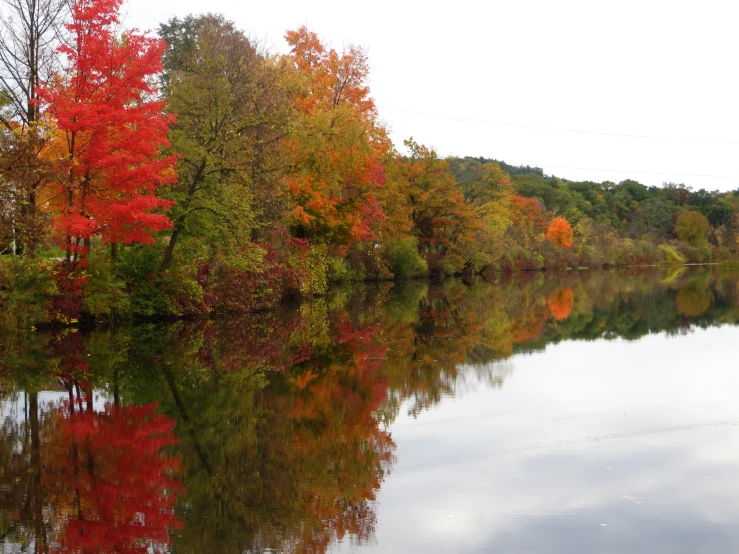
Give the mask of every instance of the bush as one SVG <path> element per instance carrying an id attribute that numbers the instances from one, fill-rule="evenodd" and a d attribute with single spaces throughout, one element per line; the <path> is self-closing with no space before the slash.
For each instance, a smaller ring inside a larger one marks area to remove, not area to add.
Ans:
<path id="1" fill-rule="evenodd" d="M 136 245 L 123 249 L 117 262 L 117 270 L 128 287 L 130 307 L 132 315 L 145 317 L 177 315 L 170 305 L 170 301 L 166 293 L 157 286 L 158 282 L 157 275 L 162 257 L 161 251 L 156 248 Z"/>
<path id="2" fill-rule="evenodd" d="M 641 240 L 633 240 L 628 238 L 623 240 L 620 253 L 617 260 L 618 265 L 630 266 L 633 265 L 643 265 L 656 263 L 662 261 L 664 258 L 662 251 L 655 245 L 650 242 Z"/>
<path id="3" fill-rule="evenodd" d="M 387 262 L 381 254 L 380 249 L 374 242 L 364 242 L 362 243 L 356 243 L 349 248 L 346 258 L 349 268 L 357 281 L 374 280 L 387 280 L 392 278 Z"/>
<path id="4" fill-rule="evenodd" d="M 327 287 L 326 277 L 327 258 L 325 246 L 312 249 L 304 239 L 290 239 L 281 244 L 276 243 L 253 245 L 236 256 L 223 256 L 218 258 L 207 276 L 202 276 L 207 283 L 208 301 L 215 310 L 220 312 L 241 313 L 255 312 L 276 306 L 282 299 L 291 294 L 306 296 L 324 293 Z"/>
<path id="5" fill-rule="evenodd" d="M 204 300 L 204 291 L 198 280 L 198 264 L 193 260 L 191 267 L 175 263 L 162 275 L 158 274 L 162 256 L 161 248 L 146 246 L 132 246 L 124 249 L 119 256 L 116 269 L 120 277 L 125 283 L 129 292 L 130 312 L 133 316 L 154 317 L 158 316 L 175 317 L 193 315 L 208 312 Z"/>
<path id="6" fill-rule="evenodd" d="M 716 249 L 716 254 L 715 258 L 718 260 L 729 260 L 734 258 L 734 254 L 729 247 L 722 245 Z"/>
<path id="7" fill-rule="evenodd" d="M 307 240 L 293 239 L 289 262 L 289 266 L 296 276 L 294 281 L 298 288 L 298 293 L 302 296 L 319 296 L 325 294 L 328 288 L 328 281 L 329 259 L 327 246 L 322 244 L 310 245 Z"/>
<path id="8" fill-rule="evenodd" d="M 666 244 L 663 244 L 658 247 L 664 255 L 664 261 L 668 263 L 677 265 L 686 263 L 687 259 L 674 247 Z"/>
<path id="9" fill-rule="evenodd" d="M 91 256 L 87 268 L 87 284 L 84 291 L 84 299 L 82 303 L 82 311 L 96 319 L 108 321 L 126 319 L 131 315 L 131 304 L 127 293 L 125 281 L 114 273 L 112 264 L 106 254 Z"/>
<path id="10" fill-rule="evenodd" d="M 681 243 L 678 247 L 680 253 L 687 261 L 687 263 L 707 263 L 711 261 L 712 255 L 710 250 L 707 245 L 701 245 L 697 244 L 691 245 Z"/>
<path id="11" fill-rule="evenodd" d="M 271 267 L 262 266 L 251 270 L 242 269 L 227 258 L 222 258 L 216 263 L 210 276 L 209 294 L 214 312 L 231 313 L 246 313 L 259 311 L 275 306 L 280 300 L 283 293 L 281 276 Z"/>
<path id="12" fill-rule="evenodd" d="M 327 262 L 327 278 L 328 282 L 337 283 L 344 283 L 358 280 L 356 275 L 349 266 L 347 260 L 339 256 L 329 256 Z"/>
<path id="13" fill-rule="evenodd" d="M 418 245 L 416 237 L 408 237 L 399 239 L 391 239 L 384 244 L 380 250 L 381 255 L 385 260 L 390 271 L 396 279 L 405 279 L 414 277 L 424 275 L 428 272 L 428 263 L 418 254 Z"/>
<path id="14" fill-rule="evenodd" d="M 14 257 L 10 259 L 4 257 L 0 263 L 0 328 L 9 330 L 18 329 L 26 329 L 37 324 L 51 322 L 53 309 L 51 301 L 54 296 L 58 296 L 59 292 L 52 273 L 57 264 L 44 260 L 30 259 L 19 257 Z"/>

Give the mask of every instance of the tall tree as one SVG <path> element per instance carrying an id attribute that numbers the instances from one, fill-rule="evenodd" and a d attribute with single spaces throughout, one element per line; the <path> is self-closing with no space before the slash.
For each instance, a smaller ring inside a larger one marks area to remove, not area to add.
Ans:
<path id="1" fill-rule="evenodd" d="M 515 237 L 527 250 L 533 247 L 540 237 L 542 237 L 545 229 L 545 218 L 540 204 L 536 199 L 523 197 L 519 195 L 514 195 L 511 200 L 512 216 L 512 224 L 511 229 Z"/>
<path id="2" fill-rule="evenodd" d="M 9 102 L 10 108 L 0 120 L 8 129 L 12 126 L 11 122 L 16 122 L 25 127 L 32 126 L 38 120 L 38 88 L 40 84 L 50 80 L 57 68 L 55 50 L 60 38 L 61 26 L 69 5 L 66 0 L 1 0 L 0 9 L 4 13 L 0 20 L 0 79 L 3 94 Z"/>
<path id="3" fill-rule="evenodd" d="M 165 194 L 179 203 L 172 213 L 174 225 L 160 271 L 168 269 L 180 237 L 189 234 L 208 239 L 221 248 L 242 244 L 260 235 L 283 219 L 282 179 L 284 162 L 279 155 L 289 122 L 292 99 L 290 79 L 284 64 L 260 52 L 257 46 L 230 22 L 220 16 L 206 15 L 172 20 L 160 26 L 159 33 L 167 43 L 163 80 L 168 109 L 178 116 L 170 134 L 173 147 L 181 159 L 177 182 Z"/>
<path id="4" fill-rule="evenodd" d="M 706 242 L 708 233 L 710 229 L 710 224 L 704 215 L 696 211 L 688 211 L 679 215 L 676 221 L 675 227 L 675 231 L 681 240 L 693 244 L 702 244 Z"/>
<path id="5" fill-rule="evenodd" d="M 572 244 L 573 231 L 567 219 L 561 216 L 559 216 L 552 219 L 546 231 L 546 238 L 553 244 L 562 248 L 570 248 Z"/>
<path id="6" fill-rule="evenodd" d="M 20 242 L 27 253 L 33 253 L 43 231 L 43 223 L 37 211 L 39 190 L 49 177 L 46 165 L 40 155 L 45 146 L 44 133 L 39 127 L 40 111 L 38 104 L 38 89 L 40 84 L 50 79 L 58 67 L 54 49 L 59 42 L 62 22 L 68 11 L 68 2 L 64 0 L 1 0 L 0 8 L 0 85 L 3 108 L 0 112 L 2 151 L 0 158 L 0 207 L 12 239 L 12 250 L 16 251 L 16 244 Z"/>
<path id="7" fill-rule="evenodd" d="M 292 228 L 296 236 L 331 244 L 344 245 L 375 239 L 378 224 L 384 217 L 377 196 L 384 182 L 383 162 L 389 151 L 390 143 L 385 129 L 378 119 L 376 108 L 370 96 L 367 81 L 369 69 L 366 51 L 352 45 L 340 53 L 323 45 L 314 33 L 301 26 L 297 31 L 288 32 L 286 38 L 291 48 L 290 57 L 302 80 L 302 86 L 297 98 L 299 115 L 288 145 L 294 171 L 288 180 L 287 193 L 292 203 Z"/>
<path id="8" fill-rule="evenodd" d="M 165 47 L 164 42 L 133 30 L 118 35 L 120 0 L 79 0 L 72 8 L 72 21 L 66 25 L 71 40 L 59 48 L 59 52 L 66 60 L 66 66 L 59 76 L 39 89 L 39 98 L 57 129 L 56 141 L 60 154 L 57 168 L 62 175 L 56 191 L 61 213 L 57 228 L 64 237 L 68 260 L 76 259 L 82 241 L 83 251 L 89 248 L 91 236 L 98 235 L 107 243 L 154 242 L 152 233 L 171 226 L 171 222 L 161 211 L 173 204 L 154 195 L 157 187 L 174 181 L 174 156 L 160 156 L 161 149 L 168 145 L 166 135 L 173 117 L 163 113 L 164 101 L 153 99 L 156 91 L 151 79 L 162 70 L 161 58 Z"/>
<path id="9" fill-rule="evenodd" d="M 473 233 L 480 229 L 480 222 L 474 219 L 474 209 L 472 205 L 465 202 L 463 193 L 455 185 L 455 178 L 449 170 L 447 161 L 439 158 L 437 153 L 431 148 L 418 144 L 412 138 L 403 142 L 410 151 L 410 157 L 399 156 L 394 162 L 395 167 L 388 182 L 387 188 L 402 190 L 401 200 L 412 223 L 413 233 L 418 239 L 420 253 L 426 258 L 430 271 L 454 272 L 461 269 L 466 261 L 462 254 L 463 247 L 471 242 Z"/>

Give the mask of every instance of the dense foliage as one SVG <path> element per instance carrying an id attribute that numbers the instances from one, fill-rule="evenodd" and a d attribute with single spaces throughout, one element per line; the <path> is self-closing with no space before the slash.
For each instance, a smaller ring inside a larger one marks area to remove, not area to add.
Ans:
<path id="1" fill-rule="evenodd" d="M 717 261 L 736 258 L 739 227 L 739 190 L 729 193 L 694 191 L 677 183 L 651 188 L 630 180 L 619 183 L 572 182 L 545 175 L 539 168 L 514 166 L 482 158 L 442 158 L 432 149 L 409 138 L 400 152 L 392 144 L 369 91 L 369 59 L 362 47 L 331 48 L 305 26 L 286 34 L 289 55 L 271 54 L 220 15 L 177 17 L 160 26 L 158 38 L 120 27 L 121 0 L 78 0 L 67 10 L 55 0 L 39 0 L 49 14 L 33 36 L 34 48 L 45 45 L 44 56 L 26 58 L 30 45 L 4 43 L 0 66 L 6 101 L 0 108 L 0 302 L 5 327 L 138 317 L 201 315 L 212 311 L 247 312 L 269 308 L 288 298 L 325 295 L 329 282 L 401 279 L 533 270 Z M 7 68 L 8 60 L 22 60 L 34 76 L 31 83 Z M 40 59 L 55 69 L 43 79 L 33 69 Z M 18 3 L 16 16 L 38 17 Z"/>

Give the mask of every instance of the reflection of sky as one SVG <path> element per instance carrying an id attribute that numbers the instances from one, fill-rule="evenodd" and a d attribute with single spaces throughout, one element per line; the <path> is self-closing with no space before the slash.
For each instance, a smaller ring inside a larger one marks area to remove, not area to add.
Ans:
<path id="1" fill-rule="evenodd" d="M 675 337 L 649 335 L 638 341 L 563 342 L 536 354 L 515 357 L 509 362 L 514 370 L 500 390 L 482 386 L 457 398 L 449 398 L 414 419 L 403 410 L 391 429 L 397 448 L 397 463 L 378 494 L 378 525 L 373 548 L 379 552 L 613 553 L 739 552 L 739 394 L 739 327 L 723 327 Z M 351 550 L 348 543 L 337 550 Z"/>
<path id="2" fill-rule="evenodd" d="M 20 424 L 24 422 L 27 409 L 26 403 L 29 401 L 22 391 L 9 395 L 6 399 L 0 400 L 0 416 L 3 422 L 8 419 Z M 38 393 L 38 401 L 41 412 L 45 412 L 58 406 L 68 398 L 68 391 L 42 391 Z M 102 392 L 94 391 L 93 396 L 93 409 L 96 411 L 103 411 L 107 399 L 103 396 Z"/>

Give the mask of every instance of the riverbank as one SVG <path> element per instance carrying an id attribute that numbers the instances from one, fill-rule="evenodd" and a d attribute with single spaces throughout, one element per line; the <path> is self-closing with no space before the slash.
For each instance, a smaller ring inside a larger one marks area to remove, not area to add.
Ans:
<path id="1" fill-rule="evenodd" d="M 284 305 L 327 296 L 330 291 L 344 285 L 353 286 L 363 283 L 382 282 L 395 285 L 410 281 L 437 282 L 458 278 L 469 281 L 479 278 L 498 283 L 503 277 L 538 273 L 554 275 L 565 272 L 648 267 L 680 268 L 701 263 L 677 262 L 673 259 L 642 260 L 629 264 L 603 264 L 599 266 L 550 264 L 537 267 L 530 264 L 487 266 L 449 274 L 438 271 L 395 276 L 387 268 L 367 274 L 352 273 L 342 262 L 330 261 L 323 251 L 306 251 L 281 260 L 266 256 L 256 268 L 241 267 L 232 260 L 221 259 L 196 264 L 192 270 L 183 270 L 181 264 L 162 274 L 156 272 L 157 258 L 144 248 L 131 248 L 123 251 L 114 263 L 107 255 L 92 255 L 85 267 L 75 267 L 71 270 L 59 260 L 0 257 L 0 330 L 28 330 L 40 327 L 73 327 L 125 322 L 203 318 L 215 315 L 236 315 L 268 311 Z M 718 267 L 739 268 L 737 259 L 711 263 Z"/>

